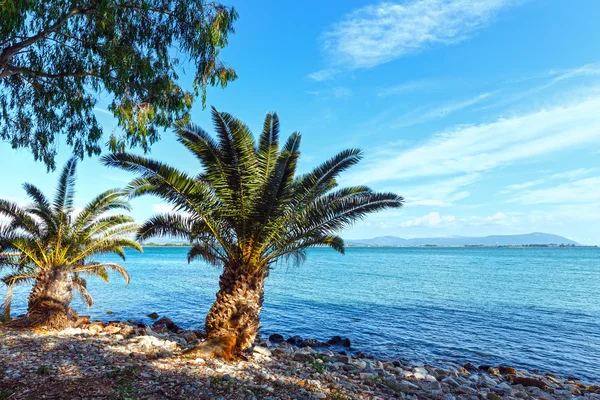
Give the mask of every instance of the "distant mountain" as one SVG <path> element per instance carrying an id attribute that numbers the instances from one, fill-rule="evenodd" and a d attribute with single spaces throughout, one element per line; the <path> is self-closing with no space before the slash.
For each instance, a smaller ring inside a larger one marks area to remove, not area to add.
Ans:
<path id="1" fill-rule="evenodd" d="M 486 246 L 513 246 L 536 245 L 572 245 L 579 246 L 580 244 L 564 237 L 557 235 L 536 232 L 535 233 L 516 235 L 497 235 L 482 237 L 467 237 L 459 236 L 407 239 L 391 236 L 378 237 L 371 239 L 349 240 L 345 240 L 346 245 L 353 246 L 385 247 L 392 246 L 396 247 L 401 246 Z"/>

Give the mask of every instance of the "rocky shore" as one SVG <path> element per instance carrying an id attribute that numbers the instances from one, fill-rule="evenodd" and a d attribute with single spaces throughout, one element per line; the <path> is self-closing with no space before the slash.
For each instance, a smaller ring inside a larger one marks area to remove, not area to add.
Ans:
<path id="1" fill-rule="evenodd" d="M 586 386 L 575 378 L 525 372 L 506 366 L 474 366 L 469 364 L 454 368 L 440 368 L 394 360 L 378 360 L 362 355 L 350 355 L 341 349 L 351 346 L 349 340 L 336 337 L 326 343 L 294 337 L 286 339 L 280 335 L 273 335 L 268 339 L 258 340 L 249 359 L 232 362 L 194 358 L 186 355 L 186 350 L 203 339 L 203 332 L 180 329 L 168 319 L 162 318 L 151 327 L 133 323 L 89 323 L 57 333 L 31 332 L 0 330 L 0 399 L 276 399 L 488 399 L 600 399 L 600 386 Z"/>

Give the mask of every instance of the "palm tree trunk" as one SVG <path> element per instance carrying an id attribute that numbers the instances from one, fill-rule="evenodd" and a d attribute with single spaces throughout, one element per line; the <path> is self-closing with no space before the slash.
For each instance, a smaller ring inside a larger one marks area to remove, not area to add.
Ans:
<path id="1" fill-rule="evenodd" d="M 28 311 L 26 319 L 26 324 L 31 327 L 41 327 L 60 330 L 71 326 L 76 318 L 77 314 L 70 306 L 73 296 L 74 289 L 70 273 L 66 268 L 49 268 L 40 274 L 36 280 L 28 299 Z"/>
<path id="2" fill-rule="evenodd" d="M 260 321 L 260 312 L 263 304 L 264 282 L 267 275 L 266 271 L 231 263 L 225 266 L 219 281 L 220 289 L 216 296 L 216 301 L 212 306 L 206 318 L 206 326 L 207 340 L 204 346 L 214 356 L 228 359 L 251 347 L 258 333 Z"/>

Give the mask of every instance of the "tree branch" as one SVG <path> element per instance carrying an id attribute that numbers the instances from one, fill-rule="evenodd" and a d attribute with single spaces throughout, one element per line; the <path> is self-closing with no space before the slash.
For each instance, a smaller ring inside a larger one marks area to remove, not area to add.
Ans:
<path id="1" fill-rule="evenodd" d="M 60 18 L 59 18 L 57 22 L 39 33 L 13 45 L 5 48 L 0 55 L 0 68 L 4 69 L 14 54 L 20 50 L 33 44 L 49 35 L 51 33 L 55 31 L 73 16 L 79 14 L 88 14 L 93 12 L 96 10 L 92 8 L 88 9 L 74 8 Z M 3 73 L 0 77 L 2 77 Z"/>

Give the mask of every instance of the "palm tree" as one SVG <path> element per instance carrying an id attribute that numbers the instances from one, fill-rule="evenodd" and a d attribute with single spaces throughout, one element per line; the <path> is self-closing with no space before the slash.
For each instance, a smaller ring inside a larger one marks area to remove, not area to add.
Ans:
<path id="1" fill-rule="evenodd" d="M 104 164 L 140 174 L 128 186 L 131 196 L 153 194 L 172 204 L 176 212 L 152 216 L 140 228 L 136 239 L 143 240 L 157 236 L 168 236 L 188 239 L 191 245 L 187 262 L 200 258 L 213 265 L 223 267 L 216 299 L 206 318 L 206 332 L 209 339 L 202 345 L 214 354 L 227 358 L 248 348 L 253 344 L 259 328 L 259 316 L 263 301 L 263 284 L 271 268 L 279 261 L 289 259 L 302 262 L 307 247 L 326 246 L 344 254 L 344 241 L 335 233 L 371 212 L 402 206 L 403 198 L 393 193 L 376 193 L 364 185 L 337 189 L 336 176 L 362 159 L 360 150 L 352 149 L 341 152 L 309 173 L 296 177 L 296 167 L 299 156 L 300 133 L 293 133 L 279 150 L 279 120 L 277 114 L 267 114 L 260 139 L 257 144 L 248 127 L 232 116 L 212 108 L 212 116 L 217 134 L 216 140 L 199 127 L 183 123 L 176 126 L 177 139 L 198 159 L 202 168 L 196 176 L 151 159 L 128 153 L 111 154 L 103 157 Z"/>
<path id="2" fill-rule="evenodd" d="M 11 271 L 0 279 L 8 288 L 8 294 L 3 307 L 4 320 L 9 318 L 13 287 L 18 284 L 34 283 L 28 298 L 28 310 L 25 319 L 11 322 L 18 326 L 62 329 L 72 324 L 77 315 L 70 305 L 76 290 L 80 294 L 86 306 L 92 306 L 93 300 L 86 288 L 85 276 L 96 276 L 108 282 L 108 270 L 113 270 L 122 275 L 128 284 L 129 278 L 127 271 L 119 264 L 91 260 L 92 256 L 114 253 L 125 259 L 124 248 L 131 248 L 141 251 L 141 245 L 126 236 L 134 233 L 138 227 L 130 216 L 109 214 L 109 212 L 120 209 L 129 210 L 126 194 L 121 190 L 109 190 L 97 196 L 77 214 L 74 205 L 76 158 L 71 158 L 66 164 L 60 176 L 55 197 L 51 203 L 36 186 L 27 183 L 23 186 L 32 203 L 23 207 L 6 200 L 0 200 L 0 215 L 8 218 L 9 222 L 0 228 L 0 268 L 7 268 Z"/>

